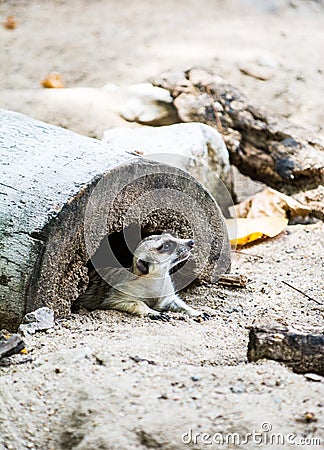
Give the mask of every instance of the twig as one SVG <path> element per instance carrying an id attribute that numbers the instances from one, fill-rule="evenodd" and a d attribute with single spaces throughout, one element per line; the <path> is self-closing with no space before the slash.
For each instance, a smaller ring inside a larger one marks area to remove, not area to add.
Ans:
<path id="1" fill-rule="evenodd" d="M 247 280 L 245 276 L 241 275 L 239 275 L 225 274 L 220 277 L 218 281 L 219 284 L 232 287 L 246 287 L 247 283 Z"/>
<path id="2" fill-rule="evenodd" d="M 129 356 L 130 359 L 137 363 L 143 362 L 147 362 L 149 364 L 153 365 L 157 365 L 157 363 L 155 361 L 146 359 L 147 358 L 142 358 L 138 356 Z"/>
<path id="3" fill-rule="evenodd" d="M 318 304 L 318 305 L 323 306 L 323 304 L 317 300 L 307 294 L 299 289 L 295 287 L 287 282 L 283 280 L 281 280 L 282 282 L 291 288 L 300 293 L 309 299 L 313 301 Z"/>

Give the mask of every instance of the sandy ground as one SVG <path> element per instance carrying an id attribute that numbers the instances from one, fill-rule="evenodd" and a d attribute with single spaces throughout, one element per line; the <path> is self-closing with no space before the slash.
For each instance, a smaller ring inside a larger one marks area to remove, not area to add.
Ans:
<path id="1" fill-rule="evenodd" d="M 16 30 L 7 30 L 0 26 L 0 89 L 41 89 L 40 82 L 49 72 L 56 71 L 62 74 L 68 87 L 83 86 L 100 87 L 109 82 L 124 85 L 145 81 L 167 70 L 201 65 L 212 68 L 245 91 L 252 101 L 316 131 L 323 131 L 324 109 L 323 56 L 324 52 L 323 1 L 299 0 L 292 1 L 284 0 L 155 0 L 138 2 L 126 0 L 76 0 L 72 2 L 61 0 L 0 1 L 0 20 L 11 14 L 16 18 L 17 26 Z M 266 82 L 241 74 L 238 66 L 254 63 L 273 72 L 273 77 Z"/>
<path id="2" fill-rule="evenodd" d="M 185 296 L 187 301 L 211 313 L 212 319 L 201 324 L 189 319 L 182 321 L 175 313 L 169 323 L 162 323 L 126 316 L 120 313 L 98 311 L 57 321 L 54 331 L 36 334 L 27 339 L 29 355 L 14 357 L 16 362 L 31 358 L 31 362 L 2 368 L 1 384 L 2 402 L 0 416 L 3 426 L 5 449 L 137 449 L 153 448 L 176 449 L 189 447 L 181 438 L 190 429 L 195 433 L 239 433 L 242 438 L 249 432 L 262 432 L 269 423 L 273 430 L 268 435 L 282 434 L 283 440 L 269 447 L 279 449 L 291 448 L 288 435 L 294 435 L 296 445 L 301 443 L 303 438 L 323 439 L 324 383 L 310 381 L 275 362 L 247 363 L 248 327 L 257 323 L 286 325 L 298 330 L 317 328 L 323 324 L 322 308 L 282 283 L 282 279 L 292 283 L 319 301 L 323 300 L 322 278 L 323 262 L 323 224 L 290 226 L 282 235 L 244 250 L 244 254 L 234 254 L 233 273 L 245 273 L 249 280 L 248 287 L 240 290 L 213 286 L 198 286 Z M 228 446 L 224 448 L 267 448 L 252 441 L 247 445 Z M 314 421 L 308 423 L 304 417 L 307 412 L 314 414 Z M 209 448 L 198 439 L 198 445 L 189 448 Z M 306 449 L 321 448 L 309 442 Z M 262 433 L 263 443 L 268 433 Z M 211 448 L 223 448 L 218 444 Z"/>
<path id="3" fill-rule="evenodd" d="M 324 439 L 324 382 L 313 382 L 270 360 L 250 365 L 246 357 L 249 325 L 260 323 L 285 324 L 300 331 L 323 326 L 323 309 L 314 302 L 281 283 L 285 280 L 323 302 L 323 223 L 310 225 L 293 225 L 278 237 L 245 249 L 243 254 L 233 254 L 233 272 L 244 274 L 250 279 L 247 289 L 227 289 L 216 286 L 198 286 L 182 295 L 187 301 L 212 313 L 212 320 L 200 324 L 174 316 L 168 324 L 129 317 L 116 312 L 94 312 L 57 321 L 54 330 L 27 338 L 28 355 L 14 357 L 10 366 L 1 368 L 0 407 L 0 449 L 79 450 L 87 449 L 204 448 L 298 448 L 318 449 L 318 441 L 301 441 L 305 439 Z M 0 20 L 12 13 L 18 22 L 15 30 L 0 29 L 0 89 L 41 89 L 39 82 L 48 72 L 55 70 L 63 74 L 68 86 L 101 86 L 108 82 L 124 85 L 144 81 L 166 70 L 201 65 L 214 68 L 248 95 L 253 101 L 316 131 L 323 132 L 323 55 L 324 35 L 322 2 L 308 1 L 170 1 L 60 1 L 0 1 Z M 201 433 L 239 433 L 242 437 L 253 432 L 262 432 L 262 441 L 227 445 L 203 443 Z M 273 71 L 273 77 L 266 82 L 240 73 L 239 64 L 256 63 Z M 186 445 L 189 430 L 200 434 L 196 444 Z M 273 434 L 282 434 L 276 444 L 270 445 Z M 315 418 L 308 422 L 304 416 L 310 411 Z"/>

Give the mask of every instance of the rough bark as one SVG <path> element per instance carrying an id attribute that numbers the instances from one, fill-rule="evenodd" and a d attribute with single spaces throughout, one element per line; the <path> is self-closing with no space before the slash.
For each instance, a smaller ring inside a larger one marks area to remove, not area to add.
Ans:
<path id="1" fill-rule="evenodd" d="M 294 195 L 294 198 L 303 204 L 311 208 L 310 215 L 324 221 L 324 186 L 322 185 L 315 189 L 304 192 L 299 193 Z"/>
<path id="2" fill-rule="evenodd" d="M 266 111 L 251 104 L 237 89 L 220 78 L 204 70 L 194 69 L 184 72 L 174 72 L 163 74 L 155 81 L 155 85 L 168 89 L 174 99 L 174 103 L 180 119 L 184 122 L 199 121 L 215 127 L 224 134 L 224 138 L 230 153 L 231 161 L 242 173 L 256 180 L 261 181 L 276 189 L 289 194 L 303 190 L 313 189 L 324 183 L 324 140 L 280 117 L 272 115 Z"/>
<path id="3" fill-rule="evenodd" d="M 282 362 L 293 369 L 296 373 L 303 373 L 312 372 L 324 376 L 324 333 L 304 334 L 291 331 L 287 328 L 253 327 L 250 331 L 248 349 L 248 359 L 250 362 L 265 358 Z"/>
<path id="4" fill-rule="evenodd" d="M 55 314 L 62 317 L 69 314 L 71 304 L 84 290 L 88 282 L 86 263 L 94 254 L 107 235 L 118 233 L 135 222 L 144 234 L 149 234 L 167 229 L 173 230 L 181 236 L 192 236 L 195 226 L 201 222 L 201 207 L 209 224 L 208 236 L 213 236 L 206 264 L 198 276 L 209 281 L 227 271 L 230 264 L 230 249 L 225 225 L 220 210 L 206 190 L 189 175 L 179 169 L 148 160 L 127 152 L 117 152 L 107 144 L 26 117 L 16 113 L 0 110 L 0 159 L 3 165 L 0 186 L 0 326 L 15 331 L 25 313 L 46 305 L 54 310 Z M 189 199 L 185 214 L 181 213 L 184 206 L 171 199 L 167 208 L 161 200 L 160 210 L 149 210 L 145 198 L 158 189 L 174 190 Z M 207 230 L 202 227 L 198 240 L 195 268 L 200 265 L 201 249 L 207 239 Z M 90 224 L 90 248 L 85 245 L 84 223 L 85 217 Z M 122 181 L 132 176 L 134 181 L 124 186 Z M 104 179 L 104 188 L 92 195 Z M 108 199 L 113 196 L 113 204 L 108 208 Z M 98 224 L 104 223 L 104 229 L 98 230 Z"/>

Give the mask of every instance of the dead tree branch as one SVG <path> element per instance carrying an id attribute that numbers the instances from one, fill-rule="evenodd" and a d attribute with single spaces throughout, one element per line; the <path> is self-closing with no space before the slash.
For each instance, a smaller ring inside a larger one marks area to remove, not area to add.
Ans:
<path id="1" fill-rule="evenodd" d="M 224 138 L 228 148 L 232 164 L 238 167 L 241 172 L 274 188 L 289 194 L 305 190 L 313 189 L 324 183 L 324 141 L 307 130 L 294 125 L 286 119 L 270 114 L 266 111 L 251 104 L 237 89 L 220 78 L 205 70 L 193 69 L 186 72 L 174 72 L 163 74 L 155 81 L 155 85 L 168 89 L 174 98 L 174 104 L 180 118 L 183 122 L 202 122 L 220 129 L 219 120 L 224 134 Z"/>

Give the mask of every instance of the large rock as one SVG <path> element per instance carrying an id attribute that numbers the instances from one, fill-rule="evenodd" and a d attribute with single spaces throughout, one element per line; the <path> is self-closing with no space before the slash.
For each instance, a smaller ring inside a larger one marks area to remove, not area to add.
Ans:
<path id="1" fill-rule="evenodd" d="M 206 187 L 216 199 L 220 205 L 232 203 L 230 196 L 222 184 L 223 182 L 229 193 L 232 193 L 232 172 L 229 160 L 229 155 L 225 144 L 219 132 L 213 128 L 201 123 L 182 123 L 157 128 L 145 127 L 134 129 L 115 128 L 105 131 L 103 141 L 108 143 L 114 148 L 120 150 L 130 150 L 141 153 L 159 161 L 169 162 L 188 172 Z"/>
<path id="2" fill-rule="evenodd" d="M 0 110 L 0 158 L 5 172 L 1 175 L 0 199 L 0 328 L 16 329 L 25 314 L 43 306 L 50 307 L 56 315 L 63 317 L 69 315 L 71 304 L 84 290 L 88 282 L 88 259 L 103 254 L 108 246 L 121 264 L 128 266 L 133 255 L 125 245 L 125 235 L 135 228 L 136 239 L 169 229 L 184 237 L 193 237 L 197 242 L 197 251 L 190 265 L 178 271 L 184 280 L 196 278 L 212 282 L 230 266 L 230 248 L 225 224 L 219 208 L 207 191 L 189 175 L 178 168 L 137 156 L 129 152 L 119 150 L 106 143 L 78 135 L 72 132 L 31 119 L 17 113 Z"/>

